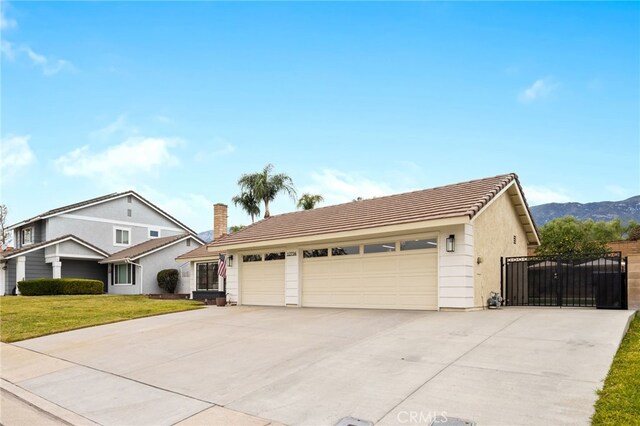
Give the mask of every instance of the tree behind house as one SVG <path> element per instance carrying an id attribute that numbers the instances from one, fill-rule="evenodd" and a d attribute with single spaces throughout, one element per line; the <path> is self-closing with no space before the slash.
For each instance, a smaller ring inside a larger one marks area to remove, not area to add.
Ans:
<path id="1" fill-rule="evenodd" d="M 548 222 L 539 229 L 541 244 L 536 250 L 536 254 L 560 254 L 577 255 L 593 253 L 604 253 L 608 251 L 607 243 L 614 241 L 622 240 L 632 226 L 624 227 L 618 218 L 609 222 L 588 220 L 581 221 L 572 216 L 565 216 Z"/>
<path id="2" fill-rule="evenodd" d="M 302 208 L 304 210 L 309 210 L 315 208 L 316 205 L 325 199 L 320 195 L 313 195 L 308 193 L 304 193 L 299 199 L 297 205 L 298 208 Z"/>
<path id="3" fill-rule="evenodd" d="M 282 173 L 276 174 L 272 174 L 273 168 L 273 164 L 267 164 L 262 171 L 243 175 L 239 178 L 238 183 L 241 189 L 242 193 L 248 193 L 253 194 L 256 199 L 264 202 L 264 218 L 270 217 L 269 205 L 280 192 L 285 192 L 295 200 L 296 194 L 292 179 L 286 174 Z"/>

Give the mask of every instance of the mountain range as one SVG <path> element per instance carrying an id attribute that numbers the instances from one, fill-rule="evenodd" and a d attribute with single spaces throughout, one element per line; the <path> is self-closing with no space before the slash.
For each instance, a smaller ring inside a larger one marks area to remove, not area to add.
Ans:
<path id="1" fill-rule="evenodd" d="M 624 223 L 628 223 L 631 219 L 640 223 L 640 195 L 619 201 L 606 201 L 586 203 L 569 202 L 565 203 L 549 203 L 530 207 L 531 212 L 537 225 L 541 226 L 553 219 L 569 215 L 571 215 L 581 220 L 590 219 L 597 221 L 608 221 L 618 218 Z M 210 230 L 199 233 L 198 236 L 207 243 L 212 241 L 214 231 Z"/>
<path id="2" fill-rule="evenodd" d="M 581 220 L 591 219 L 595 221 L 608 221 L 618 218 L 624 223 L 628 223 L 631 219 L 640 223 L 640 195 L 619 201 L 606 201 L 586 203 L 569 202 L 565 203 L 550 203 L 530 207 L 531 212 L 537 225 L 541 226 L 553 219 L 568 215 L 573 216 Z"/>

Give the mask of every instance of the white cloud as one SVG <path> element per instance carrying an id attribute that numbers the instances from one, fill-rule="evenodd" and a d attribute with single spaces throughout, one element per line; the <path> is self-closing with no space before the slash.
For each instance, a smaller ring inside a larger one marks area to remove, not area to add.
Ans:
<path id="1" fill-rule="evenodd" d="M 0 168 L 1 180 L 3 183 L 7 181 L 21 170 L 33 163 L 37 159 L 29 145 L 30 135 L 15 136 L 11 135 L 0 139 Z"/>
<path id="2" fill-rule="evenodd" d="M 524 193 L 530 205 L 536 205 L 550 203 L 562 203 L 572 201 L 569 195 L 562 189 L 552 189 L 542 186 L 528 185 L 523 187 Z"/>
<path id="3" fill-rule="evenodd" d="M 307 192 L 317 194 L 321 194 L 325 199 L 324 205 L 334 204 L 351 201 L 358 197 L 369 198 L 387 195 L 403 191 L 396 190 L 386 183 L 378 182 L 356 173 L 347 173 L 331 169 L 324 169 L 319 172 L 315 172 L 311 173 L 312 184 L 303 187 L 300 193 Z"/>
<path id="4" fill-rule="evenodd" d="M 89 178 L 108 188 L 119 189 L 126 185 L 130 187 L 134 179 L 140 176 L 157 176 L 160 170 L 166 167 L 171 167 L 179 164 L 178 158 L 171 154 L 170 149 L 179 144 L 178 140 L 158 138 L 131 137 L 121 143 L 110 147 L 100 152 L 91 152 L 89 146 L 83 146 L 64 155 L 55 160 L 56 167 L 66 176 Z"/>
<path id="5" fill-rule="evenodd" d="M 17 22 L 13 19 L 6 17 L 5 13 L 6 11 L 7 6 L 7 2 L 5 1 L 0 1 L 0 30 L 4 30 L 12 28 L 17 27 Z"/>
<path id="6" fill-rule="evenodd" d="M 537 79 L 532 85 L 521 91 L 518 98 L 520 102 L 525 103 L 530 103 L 536 100 L 549 96 L 557 87 L 556 83 L 549 79 Z"/>
<path id="7" fill-rule="evenodd" d="M 126 115 L 120 115 L 112 122 L 108 124 L 104 127 L 94 131 L 90 133 L 90 137 L 95 138 L 107 138 L 115 134 L 120 132 L 129 134 L 136 133 L 137 129 L 134 127 L 128 125 Z"/>
<path id="8" fill-rule="evenodd" d="M 1 54 L 7 58 L 8 60 L 12 61 L 15 59 L 16 53 L 14 47 L 12 43 L 5 40 L 1 40 L 0 43 L 0 54 Z"/>
<path id="9" fill-rule="evenodd" d="M 26 57 L 36 66 L 40 67 L 44 75 L 49 76 L 54 75 L 62 71 L 74 71 L 75 69 L 74 65 L 67 60 L 48 57 L 35 51 L 26 45 L 17 46 L 13 43 L 2 39 L 0 46 L 0 53 L 5 56 L 8 60 L 13 61 L 20 57 Z"/>

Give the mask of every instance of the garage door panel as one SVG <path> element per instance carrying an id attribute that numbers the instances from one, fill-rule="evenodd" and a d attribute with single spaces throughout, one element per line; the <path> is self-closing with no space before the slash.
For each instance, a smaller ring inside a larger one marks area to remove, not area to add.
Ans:
<path id="1" fill-rule="evenodd" d="M 303 260 L 302 275 L 302 306 L 326 307 L 404 309 L 437 309 L 437 250 L 386 253 L 370 255 L 354 255 L 346 257 L 329 257 L 321 259 L 316 258 Z"/>
<path id="2" fill-rule="evenodd" d="M 249 262 L 243 263 L 241 274 L 241 304 L 248 305 L 281 306 L 285 305 L 285 290 L 284 267 L 284 261 L 262 261 L 260 262 Z"/>

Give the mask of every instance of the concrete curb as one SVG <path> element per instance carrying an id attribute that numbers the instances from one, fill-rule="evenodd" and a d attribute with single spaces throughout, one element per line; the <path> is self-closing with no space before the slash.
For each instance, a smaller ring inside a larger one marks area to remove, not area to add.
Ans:
<path id="1" fill-rule="evenodd" d="M 71 425 L 84 426 L 99 426 L 99 424 L 53 403 L 21 388 L 9 382 L 4 379 L 0 379 L 0 388 L 26 403 L 27 404 L 59 420 L 64 423 Z"/>

